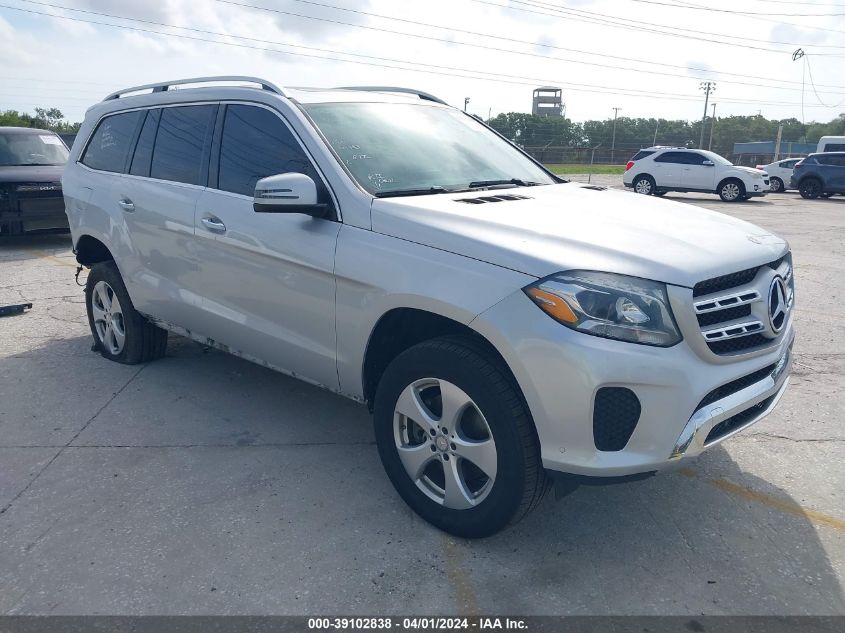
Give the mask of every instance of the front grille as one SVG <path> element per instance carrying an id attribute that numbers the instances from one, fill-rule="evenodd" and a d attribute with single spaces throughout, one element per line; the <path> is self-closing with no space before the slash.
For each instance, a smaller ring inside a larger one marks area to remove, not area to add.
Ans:
<path id="1" fill-rule="evenodd" d="M 745 425 L 764 412 L 778 394 L 769 397 L 757 404 L 721 422 L 713 427 L 706 437 L 704 444 L 706 446 L 711 443 L 718 440 Z"/>
<path id="2" fill-rule="evenodd" d="M 779 270 L 787 286 L 787 301 L 791 306 L 794 290 L 791 256 L 789 252 L 782 257 L 766 264 L 713 278 L 697 283 L 693 289 L 694 309 L 699 327 L 709 349 L 715 354 L 724 355 L 747 352 L 770 345 L 774 342 L 775 338 L 767 328 L 768 318 L 768 305 L 770 288 L 767 284 L 772 274 L 761 275 L 763 269 Z"/>
<path id="3" fill-rule="evenodd" d="M 724 355 L 744 351 L 748 351 L 771 344 L 774 340 L 759 334 L 753 334 L 747 336 L 719 341 L 708 342 L 708 346 L 715 354 Z"/>
<path id="4" fill-rule="evenodd" d="M 641 411 L 641 405 L 635 394 L 627 388 L 615 387 L 603 387 L 597 391 L 594 404 L 593 419 L 593 428 L 594 442 L 597 449 L 601 451 L 620 451 L 626 446 L 638 422 Z"/>
<path id="5" fill-rule="evenodd" d="M 776 270 L 789 254 L 779 259 L 764 265 L 717 277 L 702 281 L 696 284 L 693 289 L 693 296 L 696 297 L 707 295 L 737 287 L 751 282 L 756 276 L 761 267 L 768 267 Z"/>
<path id="6" fill-rule="evenodd" d="M 709 392 L 702 400 L 696 408 L 696 410 L 700 409 L 705 406 L 735 393 L 770 376 L 775 369 L 776 364 L 772 364 L 759 370 L 720 386 Z"/>
<path id="7" fill-rule="evenodd" d="M 728 308 L 723 310 L 698 314 L 697 318 L 699 325 L 703 327 L 720 323 L 734 319 L 750 316 L 751 312 L 751 306 L 747 303 L 746 305 Z"/>

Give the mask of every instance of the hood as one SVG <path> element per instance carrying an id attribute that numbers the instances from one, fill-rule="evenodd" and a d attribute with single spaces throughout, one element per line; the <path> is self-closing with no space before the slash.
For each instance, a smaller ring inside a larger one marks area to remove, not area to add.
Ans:
<path id="1" fill-rule="evenodd" d="M 740 171 L 754 175 L 759 176 L 763 176 L 767 173 L 765 170 L 748 167 L 742 166 L 738 166 L 734 165 L 733 168 Z"/>
<path id="2" fill-rule="evenodd" d="M 376 232 L 441 249 L 542 278 L 564 270 L 582 269 L 621 273 L 688 287 L 702 280 L 768 263 L 780 257 L 789 248 L 785 240 L 749 223 L 684 203 L 573 183 L 554 185 L 373 200 L 371 225 Z M 488 202 L 479 199 L 501 197 L 505 200 Z M 506 196 L 526 196 L 522 199 L 508 200 Z M 460 201 L 475 198 L 475 204 Z"/>
<path id="3" fill-rule="evenodd" d="M 60 182 L 64 168 L 64 164 L 58 166 L 0 166 L 0 184 L 5 183 L 40 182 Z"/>

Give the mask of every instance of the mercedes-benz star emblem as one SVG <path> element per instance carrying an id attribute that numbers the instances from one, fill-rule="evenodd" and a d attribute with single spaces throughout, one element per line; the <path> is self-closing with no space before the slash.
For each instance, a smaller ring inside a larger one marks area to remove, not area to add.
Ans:
<path id="1" fill-rule="evenodd" d="M 769 302 L 768 306 L 770 325 L 773 333 L 778 334 L 783 328 L 786 320 L 787 312 L 786 290 L 784 282 L 780 276 L 776 276 L 771 283 L 769 293 Z"/>

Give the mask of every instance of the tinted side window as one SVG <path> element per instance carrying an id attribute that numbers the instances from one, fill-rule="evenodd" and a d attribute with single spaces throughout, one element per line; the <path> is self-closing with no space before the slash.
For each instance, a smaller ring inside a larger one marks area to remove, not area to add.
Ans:
<path id="1" fill-rule="evenodd" d="M 684 159 L 685 164 L 694 165 L 702 165 L 705 160 L 709 160 L 702 155 L 697 153 L 689 152 L 684 154 Z"/>
<path id="2" fill-rule="evenodd" d="M 203 184 L 201 180 L 210 147 L 210 138 L 217 106 L 203 105 L 199 106 L 183 106 L 163 108 L 161 115 L 151 162 L 150 177 L 190 184 Z"/>
<path id="3" fill-rule="evenodd" d="M 160 110 L 156 109 L 147 112 L 144 123 L 137 141 L 129 172 L 131 175 L 149 176 L 154 143 L 160 115 Z"/>
<path id="4" fill-rule="evenodd" d="M 790 160 L 784 161 L 780 163 L 780 167 L 785 168 L 793 168 L 796 163 L 797 165 L 798 159 L 792 159 L 794 160 Z"/>
<path id="5" fill-rule="evenodd" d="M 826 143 L 824 147 L 824 151 L 828 152 L 841 151 L 845 151 L 845 144 L 841 143 Z"/>
<path id="6" fill-rule="evenodd" d="M 108 116 L 102 120 L 95 131 L 83 155 L 81 162 L 92 169 L 121 173 L 124 171 L 134 135 L 138 124 L 145 113 L 141 111 L 135 111 Z"/>
<path id="7" fill-rule="evenodd" d="M 666 152 L 656 158 L 655 157 L 655 162 L 659 162 L 681 164 L 686 164 L 686 152 Z"/>
<path id="8" fill-rule="evenodd" d="M 302 173 L 311 177 L 316 183 L 320 202 L 327 202 L 327 193 L 313 165 L 283 121 L 275 113 L 263 108 L 244 105 L 229 105 L 226 109 L 221 141 L 218 182 L 218 189 L 249 196 L 253 196 L 256 182 L 265 177 L 290 172 Z"/>
<path id="9" fill-rule="evenodd" d="M 636 161 L 649 156 L 655 153 L 655 151 L 653 151 L 641 150 L 634 155 L 631 160 Z"/>

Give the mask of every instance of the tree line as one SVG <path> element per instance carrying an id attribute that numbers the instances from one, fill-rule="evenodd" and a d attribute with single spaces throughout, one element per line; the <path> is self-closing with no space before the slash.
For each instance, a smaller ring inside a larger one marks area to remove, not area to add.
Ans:
<path id="1" fill-rule="evenodd" d="M 566 118 L 541 117 L 519 112 L 498 114 L 486 123 L 507 138 L 526 148 L 558 147 L 581 148 L 600 147 L 605 150 L 610 147 L 613 139 L 613 119 L 576 122 Z M 845 112 L 834 119 L 828 123 L 813 122 L 802 124 L 798 119 L 771 120 L 759 115 L 717 117 L 713 129 L 712 150 L 722 155 L 732 154 L 734 143 L 758 141 L 775 141 L 779 125 L 783 124 L 782 141 L 817 143 L 822 135 L 845 135 Z M 619 117 L 616 122 L 616 147 L 622 149 L 647 147 L 653 144 L 697 147 L 701 134 L 702 121 L 670 120 L 663 119 Z M 709 145 L 712 118 L 708 117 L 705 124 L 704 147 Z"/>
<path id="2" fill-rule="evenodd" d="M 46 129 L 62 134 L 74 134 L 78 132 L 81 122 L 73 123 L 66 121 L 62 112 L 56 108 L 35 108 L 35 115 L 14 110 L 0 111 L 0 126 L 24 127 Z"/>

